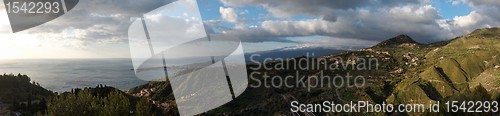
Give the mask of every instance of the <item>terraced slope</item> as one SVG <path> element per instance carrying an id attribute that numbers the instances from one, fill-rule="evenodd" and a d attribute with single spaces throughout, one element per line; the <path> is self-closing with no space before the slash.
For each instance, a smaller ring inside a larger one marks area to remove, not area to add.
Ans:
<path id="1" fill-rule="evenodd" d="M 500 28 L 488 28 L 486 29 L 479 29 L 469 34 L 452 40 L 442 47 L 426 47 L 433 49 L 425 53 L 416 55 L 419 56 L 423 56 L 424 60 L 421 65 L 412 69 L 417 75 L 408 77 L 399 83 L 397 85 L 393 94 L 387 101 L 403 103 L 410 103 L 413 101 L 427 101 L 428 99 L 437 100 L 465 91 L 469 91 L 470 89 L 479 85 L 483 85 L 490 93 L 500 92 L 499 89 L 500 85 L 499 60 L 498 55 L 500 55 Z M 424 93 L 428 96 L 426 97 L 418 96 Z M 416 93 L 409 95 L 408 92 Z"/>
<path id="2" fill-rule="evenodd" d="M 422 44 L 415 41 L 410 37 L 405 35 L 400 35 L 382 42 L 370 48 L 319 57 L 329 59 L 328 61 L 319 61 L 315 58 L 299 57 L 294 59 L 305 59 L 316 64 L 320 62 L 324 64 L 339 63 L 334 58 L 341 58 L 345 59 L 354 58 L 365 59 L 374 58 L 379 59 L 378 65 L 368 70 L 354 70 L 349 68 L 340 70 L 325 69 L 303 70 L 294 69 L 284 70 L 248 70 L 248 73 L 257 72 L 280 76 L 295 75 L 296 71 L 300 72 L 299 77 L 294 77 L 289 80 L 302 81 L 308 85 L 316 82 L 321 74 L 331 76 L 348 74 L 353 75 L 361 75 L 366 77 L 366 83 L 363 87 L 345 88 L 320 87 L 311 89 L 299 87 L 269 87 L 247 88 L 245 92 L 234 100 L 216 109 L 209 111 L 205 115 L 240 115 L 259 114 L 284 115 L 295 115 L 290 110 L 290 100 L 297 100 L 301 103 L 321 103 L 325 101 L 333 101 L 341 104 L 350 101 L 366 101 L 378 103 L 391 103 L 395 104 L 422 103 L 426 105 L 431 101 L 462 100 L 491 100 L 490 95 L 498 101 L 500 90 L 500 55 L 500 28 L 488 28 L 477 30 L 469 34 L 447 41 L 428 44 Z M 160 94 L 161 91 L 154 91 L 150 96 L 153 100 L 157 100 L 169 106 L 175 105 L 171 94 L 167 92 Z M 400 113 L 316 113 L 322 115 L 405 115 Z M 277 84 L 271 78 L 257 77 L 256 79 L 268 85 Z M 163 89 L 153 84 L 134 88 L 138 90 L 147 90 L 153 88 L 159 90 Z M 272 61 L 264 65 L 272 67 L 282 64 Z M 357 60 L 342 61 L 343 62 L 358 63 Z M 257 83 L 251 80 L 249 86 Z M 296 65 L 296 61 L 287 65 Z M 250 63 L 247 67 L 255 67 Z M 410 113 L 410 115 L 422 115 L 417 113 L 415 114 Z M 299 80 L 302 76 L 307 77 Z M 326 85 L 338 83 L 334 82 Z"/>

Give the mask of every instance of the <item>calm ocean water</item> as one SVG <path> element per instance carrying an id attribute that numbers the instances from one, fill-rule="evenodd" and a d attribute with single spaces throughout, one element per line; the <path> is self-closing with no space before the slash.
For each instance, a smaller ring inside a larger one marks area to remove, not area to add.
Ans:
<path id="1" fill-rule="evenodd" d="M 136 77 L 132 69 L 132 63 L 130 59 L 33 59 L 11 60 L 6 60 L 0 59 L 0 73 L 12 73 L 16 74 L 19 73 L 28 75 L 32 80 L 38 82 L 44 88 L 57 92 L 69 91 L 73 88 L 94 87 L 99 84 L 111 86 L 118 88 L 122 90 L 126 90 L 139 85 L 147 83 L 146 81 L 141 80 Z"/>

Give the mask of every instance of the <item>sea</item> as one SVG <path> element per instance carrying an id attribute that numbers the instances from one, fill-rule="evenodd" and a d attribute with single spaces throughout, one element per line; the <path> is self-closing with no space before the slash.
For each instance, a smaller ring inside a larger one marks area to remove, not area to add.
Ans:
<path id="1" fill-rule="evenodd" d="M 125 91 L 131 88 L 147 83 L 147 82 L 136 77 L 134 73 L 131 59 L 125 58 L 112 58 L 108 59 L 14 59 L 0 59 L 0 73 L 13 74 L 19 74 L 17 73 L 28 75 L 32 81 L 39 83 L 42 87 L 55 92 L 61 92 L 70 91 L 74 88 L 95 87 L 100 84 L 114 87 Z"/>

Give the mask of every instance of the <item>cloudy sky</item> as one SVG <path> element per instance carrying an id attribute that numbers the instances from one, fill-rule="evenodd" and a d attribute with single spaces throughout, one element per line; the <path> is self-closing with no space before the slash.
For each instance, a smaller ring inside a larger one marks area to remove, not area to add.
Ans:
<path id="1" fill-rule="evenodd" d="M 400 34 L 407 34 L 419 42 L 426 43 L 447 40 L 470 32 L 478 28 L 493 27 L 500 27 L 500 0 L 495 0 L 199 0 L 198 5 L 208 33 L 221 33 L 233 35 L 241 39 L 246 53 L 286 48 L 291 49 L 325 48 L 338 49 L 356 49 L 370 46 L 384 40 Z M 171 2 L 170 0 L 82 0 L 75 8 L 64 15 L 40 26 L 16 33 L 11 32 L 9 21 L 3 4 L 0 5 L 0 58 L 126 58 L 130 57 L 128 45 L 127 30 L 133 20 L 145 13 Z"/>

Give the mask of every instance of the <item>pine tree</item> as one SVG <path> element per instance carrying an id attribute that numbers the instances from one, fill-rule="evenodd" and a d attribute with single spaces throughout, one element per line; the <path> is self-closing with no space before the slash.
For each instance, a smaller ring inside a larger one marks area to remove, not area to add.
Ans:
<path id="1" fill-rule="evenodd" d="M 107 97 L 104 101 L 104 105 L 100 114 L 100 115 L 113 116 L 126 116 L 130 115 L 130 104 L 129 100 L 126 96 L 119 92 L 120 91 L 115 90 L 107 96 Z"/>
<path id="2" fill-rule="evenodd" d="M 148 102 L 150 101 L 146 98 L 141 98 L 136 105 L 136 109 L 134 113 L 135 113 L 136 116 L 150 116 L 154 114 L 152 111 L 152 107 L 153 108 L 151 103 Z"/>

